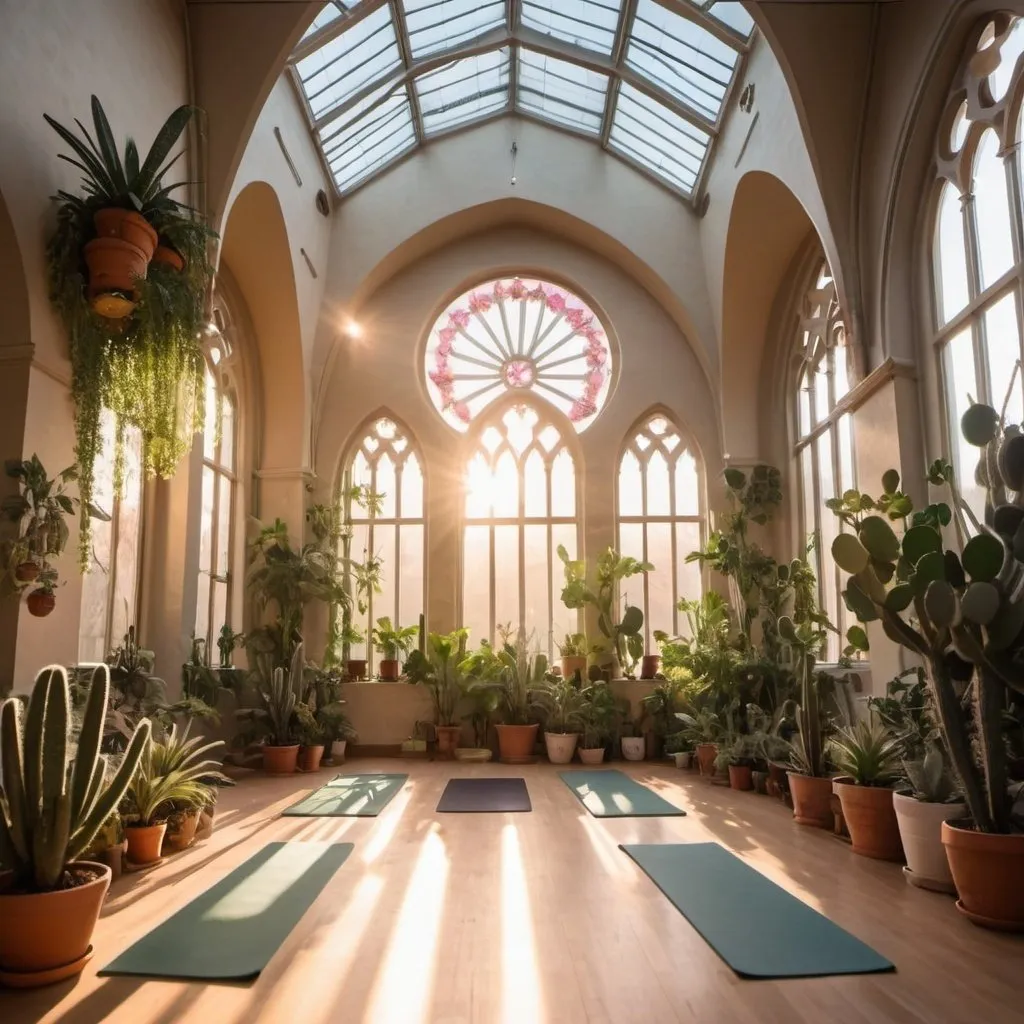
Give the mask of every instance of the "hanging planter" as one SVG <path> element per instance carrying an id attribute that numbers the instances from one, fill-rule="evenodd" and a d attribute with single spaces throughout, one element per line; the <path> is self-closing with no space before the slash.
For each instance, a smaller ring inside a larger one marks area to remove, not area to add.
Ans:
<path id="1" fill-rule="evenodd" d="M 164 177 L 181 154 L 170 157 L 195 109 L 184 105 L 175 110 L 161 128 L 144 160 L 130 138 L 121 157 L 102 107 L 95 95 L 92 99 L 93 133 L 80 124 L 81 136 L 45 117 L 72 152 L 60 156 L 83 172 L 82 195 L 57 192 L 58 224 L 47 248 L 51 299 L 69 334 L 79 482 L 83 508 L 92 500 L 94 463 L 102 447 L 100 416 L 107 407 L 116 419 L 115 486 L 120 487 L 121 448 L 126 426 L 136 427 L 142 435 L 145 473 L 170 478 L 204 423 L 204 361 L 199 341 L 212 274 L 206 251 L 213 234 L 199 213 L 170 197 L 185 181 L 165 186 Z M 80 558 L 87 564 L 90 548 L 89 520 L 83 513 L 80 531 Z"/>

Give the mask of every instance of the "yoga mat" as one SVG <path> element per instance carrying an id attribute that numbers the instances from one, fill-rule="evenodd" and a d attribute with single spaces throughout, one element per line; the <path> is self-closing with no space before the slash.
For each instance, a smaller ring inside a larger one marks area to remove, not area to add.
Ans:
<path id="1" fill-rule="evenodd" d="M 717 953 L 742 978 L 801 977 L 895 971 L 894 965 L 849 933 L 789 893 L 717 843 L 626 845 L 619 847 L 631 857 Z"/>
<path id="2" fill-rule="evenodd" d="M 561 778 L 594 817 L 605 817 L 685 816 L 685 811 L 669 803 L 658 795 L 620 771 L 619 770 L 580 770 L 559 772 Z"/>
<path id="3" fill-rule="evenodd" d="M 323 817 L 345 816 L 376 817 L 404 785 L 408 778 L 408 774 L 364 773 L 337 776 L 325 785 L 282 812 L 284 816 Z"/>
<path id="4" fill-rule="evenodd" d="M 528 812 L 533 810 L 524 778 L 491 777 L 487 778 L 465 778 L 449 780 L 436 810 L 440 812 L 461 813 L 497 812 Z"/>
<path id="5" fill-rule="evenodd" d="M 354 848 L 350 843 L 277 842 L 268 844 L 224 878 L 144 936 L 98 973 L 102 975 L 142 975 L 156 977 L 234 981 L 256 978 Z"/>

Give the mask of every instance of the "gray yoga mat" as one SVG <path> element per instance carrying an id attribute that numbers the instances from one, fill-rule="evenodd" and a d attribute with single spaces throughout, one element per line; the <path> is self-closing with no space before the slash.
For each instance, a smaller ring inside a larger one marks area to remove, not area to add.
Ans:
<path id="1" fill-rule="evenodd" d="M 675 806 L 622 772 L 614 769 L 598 770 L 578 770 L 559 772 L 561 778 L 594 817 L 605 817 L 683 816 L 687 812 Z"/>
<path id="2" fill-rule="evenodd" d="M 622 847 L 717 953 L 742 978 L 784 978 L 895 971 L 894 965 L 849 933 L 789 893 L 717 843 L 623 845 Z"/>
<path id="3" fill-rule="evenodd" d="M 363 773 L 340 775 L 281 813 L 286 816 L 317 817 L 351 816 L 376 817 L 404 785 L 408 778 L 408 774 Z"/>
<path id="4" fill-rule="evenodd" d="M 437 812 L 463 813 L 498 812 L 530 812 L 532 807 L 525 781 L 521 778 L 490 777 L 450 779 L 437 806 Z"/>
<path id="5" fill-rule="evenodd" d="M 257 977 L 353 849 L 350 843 L 270 843 L 225 877 L 144 936 L 98 973 L 102 975 L 139 975 L 168 978 L 237 981 Z"/>

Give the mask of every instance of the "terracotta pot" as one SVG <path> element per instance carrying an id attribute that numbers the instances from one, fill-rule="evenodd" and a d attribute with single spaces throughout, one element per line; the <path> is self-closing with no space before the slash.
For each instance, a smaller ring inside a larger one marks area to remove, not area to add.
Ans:
<path id="1" fill-rule="evenodd" d="M 581 762 L 585 764 L 599 764 L 604 762 L 605 750 L 603 747 L 591 748 L 585 748 L 579 747 L 577 750 Z"/>
<path id="2" fill-rule="evenodd" d="M 660 669 L 660 665 L 661 659 L 660 655 L 646 655 L 642 657 L 640 678 L 645 680 L 654 679 Z"/>
<path id="3" fill-rule="evenodd" d="M 136 245 L 118 238 L 98 237 L 84 245 L 84 255 L 89 274 L 89 296 L 93 297 L 108 292 L 119 292 L 126 296 L 133 296 L 137 280 L 146 278 L 148 260 L 144 251 Z"/>
<path id="4" fill-rule="evenodd" d="M 29 613 L 36 617 L 46 617 L 55 609 L 55 594 L 42 589 L 38 589 L 31 592 L 28 597 L 26 602 Z"/>
<path id="5" fill-rule="evenodd" d="M 363 660 L 350 660 L 346 663 L 347 673 L 350 679 L 355 680 L 365 680 L 367 673 L 367 662 L 364 658 Z"/>
<path id="6" fill-rule="evenodd" d="M 621 737 L 621 744 L 622 755 L 625 760 L 632 761 L 640 761 L 644 760 L 646 753 L 646 737 Z"/>
<path id="7" fill-rule="evenodd" d="M 664 737 L 652 732 L 645 733 L 645 741 L 646 757 L 651 760 L 656 760 L 661 758 L 664 754 Z"/>
<path id="8" fill-rule="evenodd" d="M 319 770 L 325 747 L 323 743 L 316 745 L 304 745 L 300 747 L 297 757 L 297 767 L 299 771 L 306 772 L 315 772 Z"/>
<path id="9" fill-rule="evenodd" d="M 34 561 L 24 561 L 17 566 L 15 570 L 15 578 L 20 582 L 30 582 L 36 579 L 40 572 L 40 565 Z"/>
<path id="10" fill-rule="evenodd" d="M 564 734 L 545 732 L 544 736 L 547 755 L 550 762 L 554 764 L 567 764 L 572 761 L 579 735 L 572 733 Z"/>
<path id="11" fill-rule="evenodd" d="M 791 771 L 785 772 L 793 802 L 793 816 L 797 823 L 808 826 L 831 829 L 834 823 L 834 817 L 831 807 L 831 799 L 833 792 L 832 779 L 809 776 Z"/>
<path id="12" fill-rule="evenodd" d="M 99 852 L 97 856 L 99 862 L 103 864 L 109 868 L 111 872 L 111 880 L 116 881 L 121 877 L 123 870 L 123 865 L 126 843 L 123 842 Z"/>
<path id="13" fill-rule="evenodd" d="M 147 263 L 153 256 L 158 244 L 158 234 L 141 214 L 134 211 L 111 207 L 99 210 L 94 214 L 93 221 L 98 238 L 110 238 L 123 240 L 139 248 L 144 254 Z"/>
<path id="14" fill-rule="evenodd" d="M 715 773 L 714 763 L 718 752 L 718 748 L 717 744 L 711 743 L 701 743 L 696 746 L 696 755 L 699 771 L 702 776 L 712 777 Z"/>
<path id="15" fill-rule="evenodd" d="M 450 759 L 454 757 L 454 751 L 458 747 L 461 730 L 461 726 L 455 725 L 439 725 L 435 727 L 437 735 L 437 750 L 438 756 L 444 759 Z"/>
<path id="16" fill-rule="evenodd" d="M 767 771 L 752 770 L 751 776 L 754 789 L 758 794 L 767 794 L 768 790 L 767 786 L 769 775 Z"/>
<path id="17" fill-rule="evenodd" d="M 579 671 L 581 682 L 585 683 L 588 678 L 588 658 L 585 656 L 563 656 L 561 659 L 561 671 L 563 679 L 572 680 L 577 672 Z"/>
<path id="18" fill-rule="evenodd" d="M 393 682 L 398 680 L 400 676 L 400 670 L 399 661 L 395 659 L 383 659 L 380 663 L 379 669 L 380 681 L 386 681 Z"/>
<path id="19" fill-rule="evenodd" d="M 263 757 L 263 770 L 269 774 L 286 775 L 294 773 L 296 769 L 299 749 L 299 745 L 278 745 L 264 744 L 262 753 Z"/>
<path id="20" fill-rule="evenodd" d="M 897 819 L 893 804 L 893 792 L 891 788 L 856 785 L 851 779 L 834 780 L 834 791 L 839 796 L 844 820 L 849 831 L 854 853 L 876 859 L 901 862 L 905 860 Z"/>
<path id="21" fill-rule="evenodd" d="M 127 839 L 127 858 L 131 865 L 141 866 L 155 863 L 160 860 L 163 841 L 167 828 L 167 822 L 146 826 L 128 825 L 125 830 Z"/>
<path id="22" fill-rule="evenodd" d="M 69 865 L 72 870 L 92 873 L 91 880 L 71 888 L 36 894 L 10 894 L 6 890 L 11 880 L 10 872 L 0 876 L 0 982 L 17 987 L 34 987 L 79 974 L 89 957 L 91 940 L 111 878 L 111 869 L 105 865 L 83 861 Z"/>
<path id="23" fill-rule="evenodd" d="M 182 256 L 173 249 L 168 246 L 162 245 L 157 245 L 152 257 L 152 262 L 161 264 L 167 266 L 173 270 L 180 271 L 184 269 L 185 262 Z"/>
<path id="24" fill-rule="evenodd" d="M 941 892 L 956 893 L 941 835 L 942 823 L 948 819 L 955 820 L 966 815 L 966 805 L 962 803 L 950 804 L 925 802 L 896 792 L 893 797 L 894 808 L 907 863 L 904 872 L 908 882 L 918 887 Z"/>
<path id="25" fill-rule="evenodd" d="M 209 806 L 200 811 L 196 833 L 196 840 L 204 839 L 212 833 L 214 825 L 214 819 L 215 807 Z"/>
<path id="26" fill-rule="evenodd" d="M 943 821 L 941 834 L 953 880 L 960 897 L 956 907 L 974 923 L 980 926 L 1007 931 L 1024 931 L 1024 852 L 1024 834 L 999 835 L 976 832 L 970 826 L 970 821 Z"/>
<path id="27" fill-rule="evenodd" d="M 333 740 L 331 747 L 331 757 L 335 765 L 343 764 L 345 760 L 347 740 Z"/>
<path id="28" fill-rule="evenodd" d="M 196 808 L 181 815 L 179 821 L 168 821 L 167 829 L 163 839 L 162 848 L 164 852 L 172 852 L 184 850 L 193 843 L 198 826 L 200 815 L 200 809 Z"/>
<path id="29" fill-rule="evenodd" d="M 515 725 L 499 724 L 495 726 L 498 736 L 499 758 L 503 763 L 516 764 L 534 763 L 535 757 L 535 749 L 537 732 L 539 727 L 537 723 L 532 723 L 528 725 Z"/>
<path id="30" fill-rule="evenodd" d="M 737 790 L 749 791 L 754 788 L 752 776 L 752 770 L 750 766 L 740 765 L 729 765 L 729 777 L 730 787 Z"/>
<path id="31" fill-rule="evenodd" d="M 775 796 L 780 799 L 784 799 L 789 787 L 788 782 L 787 771 L 779 765 L 770 763 L 768 769 L 767 791 L 769 795 Z"/>

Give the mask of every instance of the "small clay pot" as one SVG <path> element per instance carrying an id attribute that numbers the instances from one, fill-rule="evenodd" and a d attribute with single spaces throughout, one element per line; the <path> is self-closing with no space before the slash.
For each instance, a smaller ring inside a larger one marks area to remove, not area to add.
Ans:
<path id="1" fill-rule="evenodd" d="M 166 266 L 176 271 L 180 271 L 184 269 L 185 262 L 182 256 L 173 249 L 168 246 L 162 245 L 158 245 L 155 250 L 152 257 L 152 262 Z"/>
<path id="2" fill-rule="evenodd" d="M 162 846 L 167 827 L 166 821 L 161 823 L 147 826 L 128 825 L 125 830 L 128 845 L 127 858 L 131 865 L 142 866 L 155 863 L 161 859 Z"/>
<path id="3" fill-rule="evenodd" d="M 793 810 L 794 820 L 803 825 L 828 829 L 833 828 L 834 818 L 831 803 L 833 792 L 833 779 L 805 775 L 797 772 L 790 771 L 786 773 L 793 802 Z"/>
<path id="4" fill-rule="evenodd" d="M 40 566 L 37 562 L 28 560 L 21 563 L 15 568 L 15 577 L 18 582 L 30 582 L 35 580 L 38 576 L 41 570 Z"/>
<path id="5" fill-rule="evenodd" d="M 702 776 L 711 777 L 715 774 L 715 761 L 718 752 L 718 748 L 717 744 L 711 743 L 701 743 L 696 746 L 696 756 L 700 773 Z"/>
<path id="6" fill-rule="evenodd" d="M 905 859 L 896 815 L 893 803 L 893 790 L 885 787 L 874 787 L 855 784 L 851 779 L 835 779 L 834 789 L 840 800 L 843 818 L 850 834 L 853 852 L 871 858 L 903 863 Z"/>
<path id="7" fill-rule="evenodd" d="M 581 681 L 585 683 L 588 677 L 587 656 L 583 656 L 563 656 L 561 659 L 561 673 L 563 678 L 567 680 L 573 680 L 578 671 Z"/>
<path id="8" fill-rule="evenodd" d="M 384 659 L 380 661 L 379 671 L 380 681 L 396 682 L 400 677 L 400 667 L 398 659 Z"/>
<path id="9" fill-rule="evenodd" d="M 1024 931 L 1024 887 L 1020 884 L 1024 875 L 1024 834 L 988 834 L 975 831 L 970 821 L 944 821 L 941 834 L 953 879 L 960 898 L 955 906 L 976 925 L 1004 931 Z"/>
<path id="10" fill-rule="evenodd" d="M 46 617 L 55 609 L 55 595 L 51 592 L 44 589 L 36 589 L 29 594 L 26 602 L 29 613 L 36 617 Z"/>
<path id="11" fill-rule="evenodd" d="M 299 750 L 299 745 L 279 745 L 263 744 L 263 768 L 268 774 L 283 775 L 293 774 L 296 770 Z"/>
<path id="12" fill-rule="evenodd" d="M 503 763 L 516 764 L 534 763 L 536 758 L 534 753 L 538 728 L 538 723 L 532 723 L 528 725 L 519 725 L 497 724 L 495 728 L 498 736 L 499 752 L 499 758 Z"/>
<path id="13" fill-rule="evenodd" d="M 300 747 L 297 758 L 297 766 L 299 771 L 306 772 L 315 772 L 319 770 L 321 761 L 323 757 L 325 746 L 323 743 L 318 745 L 304 745 Z"/>
<path id="14" fill-rule="evenodd" d="M 346 666 L 347 673 L 350 680 L 365 680 L 367 673 L 367 661 L 364 659 L 360 660 L 356 659 L 347 661 Z"/>
<path id="15" fill-rule="evenodd" d="M 199 807 L 180 814 L 174 821 L 169 821 L 161 849 L 165 852 L 174 852 L 183 850 L 189 847 L 194 840 L 199 822 L 200 812 Z"/>
<path id="16" fill-rule="evenodd" d="M 737 790 L 749 791 L 753 789 L 754 785 L 752 777 L 752 768 L 747 765 L 729 765 L 729 777 L 730 787 Z"/>
<path id="17" fill-rule="evenodd" d="M 647 680 L 654 679 L 660 669 L 660 665 L 661 659 L 660 655 L 646 655 L 642 658 L 640 678 Z"/>
<path id="18" fill-rule="evenodd" d="M 604 760 L 605 750 L 602 746 L 595 748 L 577 748 L 581 763 L 588 764 L 601 764 Z"/>
<path id="19" fill-rule="evenodd" d="M 439 725 L 435 726 L 437 736 L 437 751 L 439 758 L 450 759 L 454 757 L 454 751 L 458 746 L 458 742 L 461 731 L 461 726 L 449 725 Z"/>
<path id="20" fill-rule="evenodd" d="M 98 210 L 94 215 L 93 220 L 97 238 L 122 240 L 141 250 L 147 264 L 153 256 L 159 241 L 158 234 L 144 217 L 137 212 L 120 208 L 112 207 Z"/>

